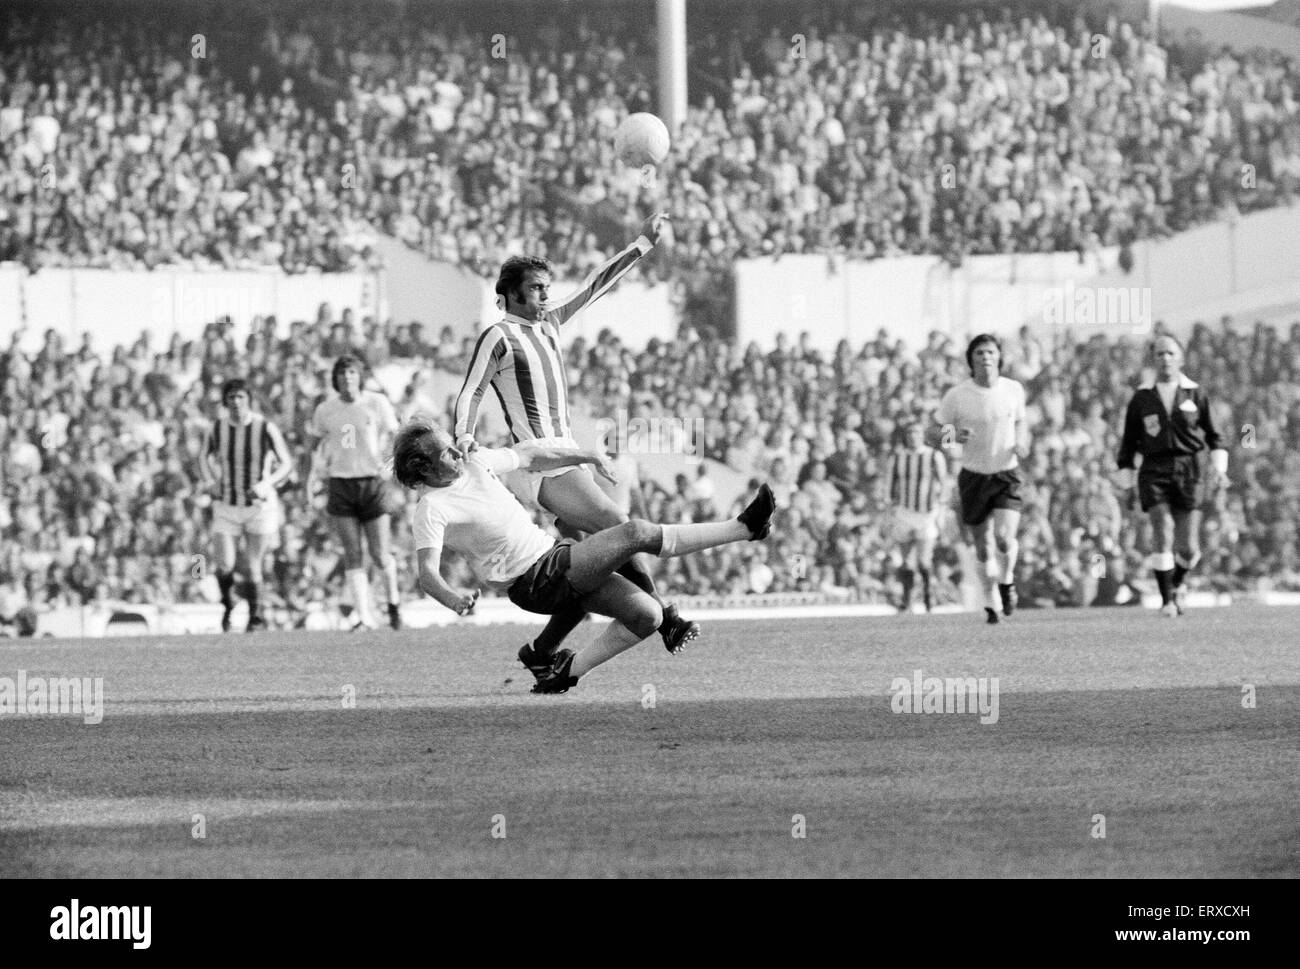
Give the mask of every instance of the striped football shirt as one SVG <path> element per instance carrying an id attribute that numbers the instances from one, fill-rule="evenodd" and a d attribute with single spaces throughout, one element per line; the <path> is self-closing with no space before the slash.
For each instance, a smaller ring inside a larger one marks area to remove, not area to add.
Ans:
<path id="1" fill-rule="evenodd" d="M 483 331 L 475 346 L 463 385 L 456 399 L 454 432 L 457 440 L 473 433 L 483 395 L 490 386 L 500 402 L 513 442 L 572 437 L 567 397 L 568 384 L 559 342 L 560 327 L 585 307 L 606 293 L 653 244 L 643 235 L 593 272 L 578 290 L 548 310 L 535 323 L 510 313 Z"/>
<path id="2" fill-rule="evenodd" d="M 946 473 L 946 462 L 941 452 L 929 447 L 924 447 L 919 450 L 898 448 L 891 454 L 887 476 L 891 501 L 897 506 L 908 511 L 926 513 L 932 512 L 935 507 L 940 485 Z"/>
<path id="3" fill-rule="evenodd" d="M 245 507 L 253 505 L 257 500 L 251 490 L 263 477 L 267 456 L 273 453 L 271 422 L 254 412 L 247 423 L 235 426 L 227 417 L 216 420 L 208 436 L 206 453 L 217 458 L 220 466 L 218 485 L 219 500 L 232 506 Z"/>

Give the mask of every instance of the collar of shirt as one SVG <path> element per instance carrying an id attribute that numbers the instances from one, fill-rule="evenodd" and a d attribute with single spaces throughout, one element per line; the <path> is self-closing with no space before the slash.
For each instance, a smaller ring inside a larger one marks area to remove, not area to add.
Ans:
<path id="1" fill-rule="evenodd" d="M 502 321 L 531 326 L 536 326 L 542 321 L 538 320 L 529 320 L 520 316 L 510 313 L 505 313 Z"/>
<path id="2" fill-rule="evenodd" d="M 1195 390 L 1199 385 L 1184 374 L 1180 372 L 1177 386 L 1180 390 Z M 1159 381 L 1154 375 L 1150 380 L 1140 385 L 1138 389 L 1143 390 L 1153 390 Z"/>

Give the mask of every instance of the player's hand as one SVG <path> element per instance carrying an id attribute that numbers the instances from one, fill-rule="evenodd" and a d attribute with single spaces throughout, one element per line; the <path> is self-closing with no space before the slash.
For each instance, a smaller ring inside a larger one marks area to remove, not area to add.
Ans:
<path id="1" fill-rule="evenodd" d="M 611 483 L 617 483 L 617 474 L 613 466 L 605 456 L 598 453 L 593 453 L 591 462 L 595 467 L 596 471 L 604 478 Z"/>
<path id="2" fill-rule="evenodd" d="M 1011 450 L 1013 455 L 1020 461 L 1028 460 L 1027 459 L 1029 455 L 1027 449 L 1023 448 L 1018 444 L 1015 444 Z"/>
<path id="3" fill-rule="evenodd" d="M 1122 468 L 1116 474 L 1114 480 L 1117 487 L 1124 491 L 1129 491 L 1135 486 L 1135 471 L 1131 468 Z"/>
<path id="4" fill-rule="evenodd" d="M 651 243 L 657 243 L 666 224 L 669 220 L 668 215 L 663 212 L 657 212 L 644 221 L 641 228 L 641 234 L 645 236 Z"/>
<path id="5" fill-rule="evenodd" d="M 251 493 L 256 500 L 261 501 L 265 501 L 271 498 L 274 493 L 274 488 L 268 481 L 260 481 L 251 488 Z"/>
<path id="6" fill-rule="evenodd" d="M 478 449 L 477 443 L 472 435 L 464 435 L 456 441 L 456 446 L 465 458 Z"/>
<path id="7" fill-rule="evenodd" d="M 476 589 L 472 593 L 459 597 L 454 609 L 458 616 L 465 616 L 473 609 L 480 595 L 480 590 Z"/>

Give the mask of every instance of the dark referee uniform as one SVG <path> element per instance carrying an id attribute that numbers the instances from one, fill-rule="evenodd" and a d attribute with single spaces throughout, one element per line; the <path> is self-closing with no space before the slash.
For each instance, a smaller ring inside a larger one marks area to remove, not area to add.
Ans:
<path id="1" fill-rule="evenodd" d="M 1119 469 L 1133 469 L 1135 454 L 1144 456 L 1137 480 L 1140 505 L 1144 512 L 1161 503 L 1168 503 L 1173 510 L 1183 512 L 1197 511 L 1204 499 L 1203 452 L 1222 449 L 1221 436 L 1214 427 L 1207 396 L 1197 383 L 1180 373 L 1171 410 L 1167 411 L 1154 381 L 1140 385 L 1128 406 L 1118 457 Z"/>

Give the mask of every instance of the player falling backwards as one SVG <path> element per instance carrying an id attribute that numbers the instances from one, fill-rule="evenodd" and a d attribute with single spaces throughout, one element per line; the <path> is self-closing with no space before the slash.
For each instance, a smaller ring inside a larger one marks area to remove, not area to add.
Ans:
<path id="1" fill-rule="evenodd" d="M 999 598 L 1003 616 L 1011 616 L 1018 602 L 1015 574 L 1019 548 L 1017 536 L 1021 508 L 1019 463 L 1028 453 L 1024 387 L 1017 381 L 1000 375 L 1001 345 L 991 334 L 979 334 L 970 341 L 965 355 L 972 377 L 947 391 L 941 401 L 928 443 L 945 448 L 962 444 L 962 468 L 957 478 L 962 523 L 971 530 L 976 557 L 984 571 L 987 623 L 999 623 Z"/>
<path id="2" fill-rule="evenodd" d="M 893 450 L 888 461 L 885 477 L 893 510 L 892 534 L 902 560 L 898 572 L 903 591 L 900 612 L 910 611 L 915 578 L 918 572 L 922 581 L 924 609 L 930 613 L 933 603 L 931 580 L 935 548 L 939 533 L 938 518 L 946 485 L 947 463 L 943 453 L 924 442 L 924 426 L 918 422 L 908 426 L 903 444 Z"/>
<path id="3" fill-rule="evenodd" d="M 274 423 L 252 409 L 246 382 L 240 379 L 226 380 L 221 393 L 226 415 L 217 419 L 208 431 L 200 466 L 205 484 L 214 493 L 213 528 L 218 584 L 224 609 L 220 628 L 229 632 L 234 604 L 234 577 L 237 563 L 246 580 L 241 591 L 249 605 L 248 632 L 268 628 L 261 609 L 264 557 L 283 520 L 275 489 L 293 471 L 285 438 Z M 244 538 L 244 562 L 238 563 L 239 539 Z"/>
<path id="4" fill-rule="evenodd" d="M 489 386 L 499 399 L 513 441 L 563 449 L 578 449 L 571 430 L 567 397 L 568 385 L 559 341 L 561 326 L 608 291 L 657 241 L 667 216 L 660 212 L 644 222 L 640 237 L 593 272 L 578 290 L 560 302 L 550 302 L 551 267 L 544 258 L 512 256 L 502 265 L 495 289 L 504 300 L 504 319 L 485 329 L 477 341 L 454 410 L 454 442 L 463 453 L 472 453 L 476 447 L 473 436 L 479 406 Z M 561 534 L 596 533 L 630 520 L 599 488 L 589 471 L 575 463 L 535 470 L 528 477 L 531 499 L 555 516 Z M 635 554 L 620 566 L 620 572 L 658 604 L 663 616 L 659 631 L 669 652 L 676 654 L 700 633 L 698 624 L 684 619 L 658 595 L 645 555 Z M 575 605 L 556 612 L 538 637 L 519 651 L 519 660 L 537 676 L 549 669 L 559 644 L 583 619 L 586 611 Z"/>
<path id="5" fill-rule="evenodd" d="M 1182 616 L 1185 604 L 1185 578 L 1200 558 L 1199 535 L 1202 505 L 1208 488 L 1215 493 L 1227 487 L 1228 454 L 1214 426 L 1206 392 L 1181 372 L 1183 348 L 1171 335 L 1160 335 L 1150 347 L 1155 364 L 1155 379 L 1139 386 L 1128 405 L 1118 457 L 1121 488 L 1132 489 L 1136 457 L 1142 457 L 1136 479 L 1140 506 L 1151 520 L 1156 548 L 1152 562 L 1165 616 Z M 1208 475 L 1203 475 L 1201 451 L 1209 450 Z"/>
<path id="6" fill-rule="evenodd" d="M 462 616 L 474 605 L 480 592 L 462 593 L 446 585 L 439 570 L 444 547 L 463 554 L 480 581 L 505 588 L 510 599 L 522 609 L 548 615 L 595 612 L 616 620 L 581 652 L 558 648 L 547 667 L 538 673 L 533 693 L 564 693 L 589 671 L 652 635 L 663 623 L 661 603 L 647 590 L 625 577 L 624 568 L 637 555 L 680 556 L 735 542 L 766 538 L 776 503 L 766 484 L 736 520 L 664 526 L 633 518 L 577 541 L 569 538 L 556 541 L 535 525 L 521 503 L 496 477 L 518 469 L 541 472 L 592 464 L 606 477 L 614 477 L 604 455 L 572 447 L 526 442 L 511 449 L 477 449 L 467 457 L 440 427 L 415 421 L 400 431 L 394 443 L 393 466 L 398 482 L 419 492 L 413 523 L 420 589 Z"/>
<path id="7" fill-rule="evenodd" d="M 388 438 L 399 426 L 392 404 L 384 394 L 362 388 L 362 362 L 355 357 L 341 356 L 332 369 L 331 382 L 336 393 L 317 406 L 305 430 L 313 441 L 311 479 L 328 478 L 328 502 L 326 510 L 343 547 L 345 580 L 356 604 L 358 627 L 376 628 L 362 543 L 363 535 L 372 559 L 385 575 L 389 623 L 393 629 L 401 629 L 397 562 L 390 550 L 391 528 L 382 457 Z"/>

